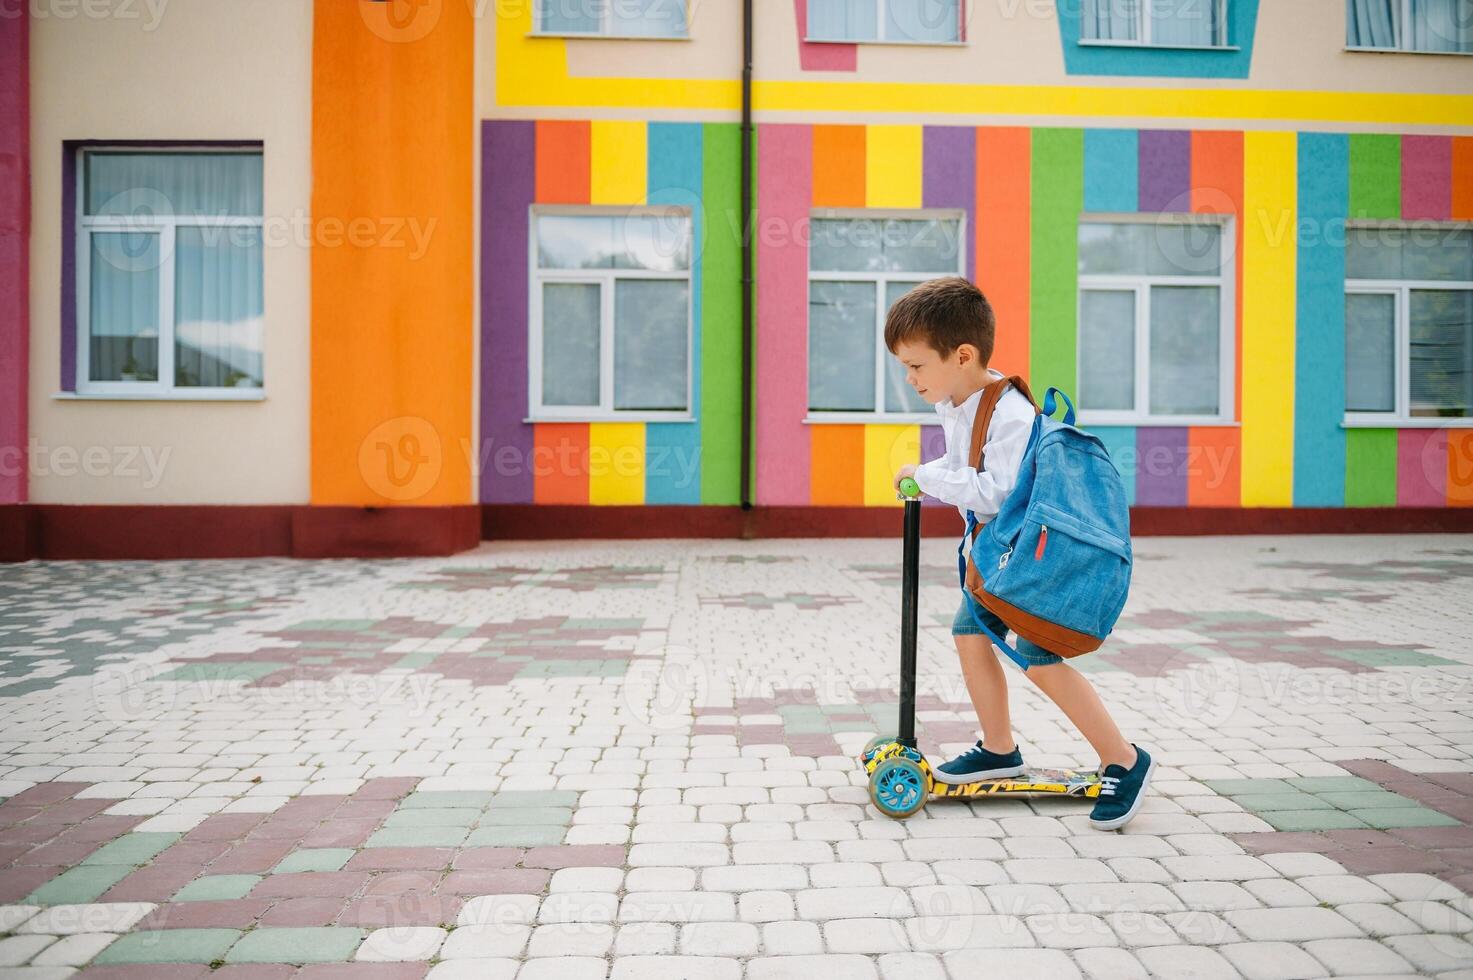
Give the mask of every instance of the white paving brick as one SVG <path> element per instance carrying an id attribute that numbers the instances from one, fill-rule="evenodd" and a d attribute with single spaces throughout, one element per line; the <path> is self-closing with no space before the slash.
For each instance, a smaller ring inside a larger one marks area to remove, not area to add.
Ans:
<path id="1" fill-rule="evenodd" d="M 1248 939 L 1258 941 L 1279 941 L 1302 942 L 1318 939 L 1359 938 L 1362 934 L 1354 924 L 1330 909 L 1315 907 L 1300 907 L 1227 911 L 1223 917 Z"/>

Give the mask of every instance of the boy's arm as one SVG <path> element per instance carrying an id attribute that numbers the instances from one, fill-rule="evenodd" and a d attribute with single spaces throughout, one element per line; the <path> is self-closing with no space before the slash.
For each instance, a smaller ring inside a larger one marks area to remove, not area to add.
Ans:
<path id="1" fill-rule="evenodd" d="M 923 492 L 949 504 L 971 510 L 979 521 L 984 523 L 995 517 L 1004 501 L 1015 485 L 1020 466 L 1032 429 L 1032 411 L 1027 418 L 1017 415 L 995 416 L 984 447 L 984 468 L 979 471 L 966 466 L 952 467 L 945 456 L 916 467 L 914 478 Z"/>

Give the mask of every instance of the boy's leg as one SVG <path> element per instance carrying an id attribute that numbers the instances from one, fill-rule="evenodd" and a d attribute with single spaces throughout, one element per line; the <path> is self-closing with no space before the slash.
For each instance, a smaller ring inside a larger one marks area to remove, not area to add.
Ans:
<path id="1" fill-rule="evenodd" d="M 1093 686 L 1084 675 L 1065 662 L 1031 665 L 1025 675 L 1061 709 L 1099 755 L 1102 767 L 1116 763 L 1128 769 L 1136 762 L 1136 750 L 1123 736 Z"/>
<path id="2" fill-rule="evenodd" d="M 964 680 L 976 712 L 983 735 L 983 748 L 1003 756 L 1010 753 L 1017 747 L 1011 728 L 1007 683 L 1003 668 L 992 648 L 992 641 L 984 635 L 954 635 Z"/>

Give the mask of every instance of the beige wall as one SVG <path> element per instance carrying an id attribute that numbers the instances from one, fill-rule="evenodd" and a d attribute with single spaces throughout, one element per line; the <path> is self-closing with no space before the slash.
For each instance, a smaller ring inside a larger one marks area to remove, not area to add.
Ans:
<path id="1" fill-rule="evenodd" d="M 312 2 L 305 0 L 141 0 L 125 8 L 138 17 L 33 16 L 31 27 L 32 152 L 33 156 L 30 405 L 33 452 L 30 499 L 39 503 L 302 503 L 308 500 L 309 315 L 309 253 L 299 231 L 310 212 L 310 121 Z M 265 214 L 281 244 L 264 250 L 265 401 L 233 403 L 59 399 L 61 234 L 61 146 L 66 139 L 250 139 L 264 142 Z"/>

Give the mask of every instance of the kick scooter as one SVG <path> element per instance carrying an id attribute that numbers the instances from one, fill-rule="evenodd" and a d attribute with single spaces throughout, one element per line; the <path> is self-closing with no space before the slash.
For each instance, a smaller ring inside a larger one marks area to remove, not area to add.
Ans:
<path id="1" fill-rule="evenodd" d="M 915 480 L 906 477 L 899 483 L 899 497 L 904 500 L 904 534 L 902 584 L 901 665 L 898 736 L 876 736 L 865 745 L 859 759 L 869 778 L 869 795 L 876 808 L 887 816 L 901 820 L 921 810 L 931 795 L 940 798 L 966 798 L 1042 794 L 1097 798 L 1101 787 L 1100 774 L 1090 771 L 1037 769 L 1018 775 L 962 784 L 949 784 L 934 780 L 929 763 L 917 748 L 914 730 L 921 492 Z"/>

